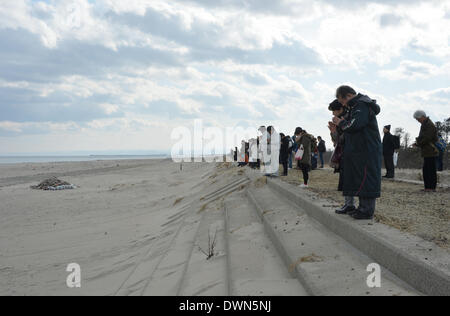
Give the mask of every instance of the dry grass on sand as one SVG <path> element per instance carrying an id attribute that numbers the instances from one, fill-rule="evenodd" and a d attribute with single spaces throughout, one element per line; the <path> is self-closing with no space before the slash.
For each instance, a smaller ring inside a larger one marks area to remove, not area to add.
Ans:
<path id="1" fill-rule="evenodd" d="M 420 237 L 426 240 L 431 241 L 443 248 L 450 249 L 450 209 L 449 205 L 450 197 L 450 189 L 438 189 L 438 193 L 425 193 L 420 191 L 424 187 L 419 185 L 382 180 L 382 197 L 377 200 L 377 207 L 375 217 L 376 221 L 396 228 Z M 333 201 L 333 205 L 337 205 L 343 202 L 342 192 L 337 192 L 338 176 L 328 169 L 311 171 L 310 176 L 309 189 L 319 195 L 319 197 Z M 282 180 L 296 185 L 303 183 L 303 179 L 301 171 L 292 168 L 287 177 L 281 177 Z"/>

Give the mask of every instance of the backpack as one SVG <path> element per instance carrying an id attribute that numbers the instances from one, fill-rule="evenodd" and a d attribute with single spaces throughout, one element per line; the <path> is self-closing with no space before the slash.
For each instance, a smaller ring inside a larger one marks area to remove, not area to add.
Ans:
<path id="1" fill-rule="evenodd" d="M 435 144 L 437 148 L 440 152 L 444 152 L 446 150 L 446 146 L 447 146 L 443 138 L 441 137 L 437 143 Z"/>
<path id="2" fill-rule="evenodd" d="M 393 138 L 394 150 L 396 150 L 400 149 L 401 146 L 400 141 L 400 136 L 394 135 Z"/>
<path id="3" fill-rule="evenodd" d="M 318 149 L 320 152 L 326 152 L 326 148 L 325 141 L 323 140 L 319 142 Z"/>
<path id="4" fill-rule="evenodd" d="M 293 142 L 291 137 L 289 137 L 289 142 L 288 149 L 291 149 L 293 146 Z"/>

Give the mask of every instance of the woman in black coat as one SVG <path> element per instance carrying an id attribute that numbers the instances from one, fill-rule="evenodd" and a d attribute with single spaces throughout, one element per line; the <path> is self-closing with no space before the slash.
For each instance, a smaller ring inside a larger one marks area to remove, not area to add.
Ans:
<path id="1" fill-rule="evenodd" d="M 375 101 L 364 95 L 360 94 L 356 94 L 352 88 L 344 86 L 337 89 L 337 95 L 338 101 L 349 109 L 350 113 L 350 117 L 348 120 L 336 118 L 332 121 L 344 131 L 345 140 L 344 157 L 344 196 L 358 196 L 360 200 L 360 204 L 357 210 L 352 216 L 356 219 L 372 219 L 375 211 L 376 198 L 381 197 L 381 168 L 382 146 L 381 139 L 376 116 L 381 112 L 380 107 Z"/>
<path id="2" fill-rule="evenodd" d="M 280 156 L 280 162 L 283 166 L 283 176 L 287 176 L 288 174 L 288 165 L 290 150 L 289 145 L 290 141 L 290 137 L 285 135 L 281 133 L 280 135 L 281 137 Z"/>

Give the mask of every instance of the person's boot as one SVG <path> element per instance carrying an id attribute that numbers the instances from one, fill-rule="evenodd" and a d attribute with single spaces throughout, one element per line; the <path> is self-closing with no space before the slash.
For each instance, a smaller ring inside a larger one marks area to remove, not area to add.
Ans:
<path id="1" fill-rule="evenodd" d="M 360 211 L 361 210 L 357 210 L 352 216 L 355 220 L 371 220 L 373 219 L 373 215 L 369 215 Z"/>
<path id="2" fill-rule="evenodd" d="M 335 214 L 343 215 L 348 214 L 355 211 L 356 210 L 355 206 L 346 206 L 342 207 L 342 208 L 335 211 L 337 213 Z"/>

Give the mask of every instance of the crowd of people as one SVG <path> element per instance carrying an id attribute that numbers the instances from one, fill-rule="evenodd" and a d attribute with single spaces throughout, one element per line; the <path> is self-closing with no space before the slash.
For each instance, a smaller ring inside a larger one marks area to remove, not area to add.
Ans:
<path id="1" fill-rule="evenodd" d="M 337 214 L 349 215 L 358 220 L 373 219 L 376 207 L 376 200 L 381 197 L 382 165 L 383 158 L 387 173 L 382 177 L 390 179 L 395 177 L 395 168 L 398 152 L 400 148 L 400 137 L 390 133 L 391 125 L 384 126 L 384 136 L 381 140 L 377 117 L 382 110 L 376 101 L 365 95 L 356 92 L 351 86 L 340 86 L 336 92 L 336 99 L 330 103 L 328 109 L 332 114 L 332 119 L 328 124 L 334 149 L 329 164 L 339 175 L 338 190 L 343 192 L 344 200 L 343 206 L 336 210 Z M 283 176 L 287 176 L 290 169 L 294 168 L 294 162 L 303 175 L 303 183 L 301 187 L 308 187 L 310 171 L 319 168 L 324 168 L 324 155 L 327 150 L 325 142 L 320 135 L 316 138 L 301 127 L 296 127 L 293 137 L 282 133 L 278 134 L 273 126 L 261 126 L 257 137 L 247 142 L 242 141 L 241 151 L 235 148 L 234 153 L 234 159 L 239 162 L 239 167 L 248 165 L 253 168 L 261 169 L 269 177 L 279 177 L 279 165 L 283 166 Z M 442 162 L 446 144 L 441 135 L 438 135 L 436 127 L 423 110 L 414 112 L 414 117 L 421 125 L 420 134 L 413 146 L 420 148 L 424 162 L 423 166 L 424 192 L 435 192 L 437 185 L 437 170 L 443 170 Z M 356 206 L 356 198 L 360 200 Z"/>

